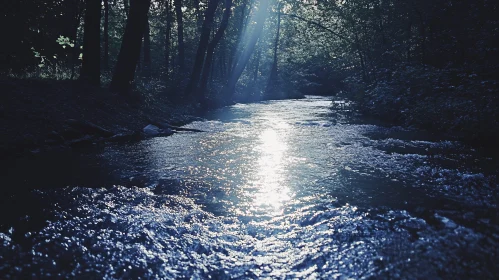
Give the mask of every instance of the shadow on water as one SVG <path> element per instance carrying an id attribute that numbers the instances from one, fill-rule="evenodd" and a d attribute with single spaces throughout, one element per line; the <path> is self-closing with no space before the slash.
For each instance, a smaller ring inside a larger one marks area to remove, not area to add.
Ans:
<path id="1" fill-rule="evenodd" d="M 31 189 L 36 189 L 59 188 L 69 186 L 101 187 L 105 184 L 112 183 L 115 179 L 105 159 L 101 157 L 102 147 L 97 147 L 73 150 L 56 151 L 27 154 L 19 158 L 0 160 L 0 175 L 5 185 L 2 188 L 2 192 L 13 192 Z"/>

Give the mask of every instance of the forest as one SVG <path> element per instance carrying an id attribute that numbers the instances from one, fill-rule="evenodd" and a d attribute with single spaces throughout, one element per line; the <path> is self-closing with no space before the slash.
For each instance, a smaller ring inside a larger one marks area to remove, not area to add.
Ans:
<path id="1" fill-rule="evenodd" d="M 496 146 L 499 140 L 499 0 L 1 0 L 0 7 L 0 279 L 410 279 L 494 279 L 498 276 L 499 236 L 499 151 Z"/>
<path id="2" fill-rule="evenodd" d="M 8 96 L 24 90 L 6 89 L 27 80 L 66 81 L 80 81 L 84 84 L 107 89 L 120 95 L 135 96 L 136 100 L 191 105 L 201 108 L 214 108 L 238 102 L 248 102 L 271 99 L 295 98 L 308 94 L 344 96 L 356 102 L 362 113 L 392 122 L 447 132 L 474 141 L 486 134 L 497 135 L 497 68 L 499 57 L 495 39 L 498 28 L 497 3 L 491 0 L 470 1 L 354 0 L 329 1 L 177 0 L 153 1 L 131 0 L 80 0 L 54 1 L 7 0 L 2 3 L 2 36 L 4 40 L 0 47 L 0 73 Z M 3 106 L 2 115 L 8 115 L 8 107 L 20 107 L 12 104 Z M 497 137 L 488 138 L 493 143 Z"/>
<path id="3" fill-rule="evenodd" d="M 368 1 L 359 0 L 317 1 L 188 0 L 142 1 L 137 0 L 51 1 L 7 0 L 2 5 L 2 34 L 5 39 L 0 48 L 0 75 L 6 79 L 80 80 L 87 85 L 101 86 L 122 95 L 133 94 L 149 100 L 167 99 L 176 104 L 196 104 L 200 107 L 209 108 L 240 102 L 301 97 L 305 94 L 341 95 L 357 102 L 364 112 L 393 121 L 434 129 L 443 129 L 463 134 L 470 133 L 468 126 L 477 127 L 484 123 L 497 134 L 497 68 L 499 56 L 495 39 L 498 26 L 496 2 L 491 0 L 471 1 L 394 1 L 390 0 Z M 474 119 L 463 125 L 462 114 Z"/>
<path id="4" fill-rule="evenodd" d="M 407 0 L 351 1 L 271 1 L 233 0 L 97 1 L 50 1 L 8 0 L 3 3 L 1 27 L 4 42 L 0 47 L 0 74 L 3 90 L 0 112 L 4 126 L 1 151 L 8 152 L 15 143 L 24 143 L 18 150 L 40 145 L 55 128 L 60 127 L 62 119 L 86 119 L 104 126 L 113 125 L 102 121 L 112 115 L 118 116 L 113 124 L 133 123 L 137 116 L 143 116 L 142 122 L 126 127 L 135 131 L 149 123 L 151 119 L 166 118 L 177 124 L 188 123 L 188 115 L 239 102 L 253 102 L 272 99 L 300 98 L 308 94 L 334 96 L 351 100 L 362 115 L 389 123 L 434 131 L 481 146 L 492 146 L 499 138 L 498 94 L 498 49 L 494 39 L 499 27 L 496 1 L 412 1 Z M 34 136 L 28 137 L 17 129 L 20 123 L 30 126 Z M 97 102 L 103 104 L 105 114 L 98 115 L 93 106 Z M 51 107 L 59 107 L 58 113 L 52 112 Z M 43 93 L 39 88 L 49 88 Z"/>

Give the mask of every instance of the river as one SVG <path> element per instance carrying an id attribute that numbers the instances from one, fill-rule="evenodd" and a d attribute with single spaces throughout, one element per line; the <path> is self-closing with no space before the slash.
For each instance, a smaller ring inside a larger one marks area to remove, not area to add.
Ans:
<path id="1" fill-rule="evenodd" d="M 203 121 L 196 121 L 186 126 L 206 131 L 199 133 L 188 132 L 125 144 L 112 144 L 86 152 L 23 158 L 3 166 L 3 189 L 20 190 L 3 195 L 0 222 L 0 278 L 87 278 L 298 279 L 360 279 L 365 278 L 444 279 L 491 279 L 498 275 L 499 232 L 497 178 L 498 160 L 459 142 L 441 139 L 425 132 L 379 125 L 361 120 L 348 110 L 332 111 L 330 98 L 309 96 L 305 99 L 239 104 L 210 112 Z"/>

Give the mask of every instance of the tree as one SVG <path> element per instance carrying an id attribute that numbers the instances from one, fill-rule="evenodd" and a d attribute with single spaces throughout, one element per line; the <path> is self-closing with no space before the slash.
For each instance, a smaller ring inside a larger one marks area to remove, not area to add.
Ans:
<path id="1" fill-rule="evenodd" d="M 200 83 L 200 87 L 198 91 L 198 95 L 206 94 L 208 78 L 211 71 L 211 64 L 212 66 L 214 52 L 216 47 L 224 35 L 226 29 L 228 25 L 229 18 L 231 13 L 232 0 L 225 0 L 225 8 L 221 23 L 214 37 L 208 45 L 204 68 L 202 74 Z"/>
<path id="2" fill-rule="evenodd" d="M 148 19 L 142 24 L 142 15 L 137 16 L 137 8 L 145 0 L 103 0 L 101 31 L 99 25 L 101 2 L 94 0 L 17 0 L 8 0 L 0 12 L 0 26 L 6 40 L 0 47 L 0 73 L 8 74 L 72 79 L 77 76 L 82 59 L 81 79 L 95 84 L 99 83 L 99 59 L 102 68 L 114 67 L 112 88 L 128 88 L 136 72 L 140 72 L 140 79 L 145 83 L 160 79 L 165 92 L 181 92 L 185 88 L 193 101 L 200 101 L 208 91 L 211 98 L 230 100 L 238 83 L 242 93 L 251 93 L 252 99 L 275 98 L 271 94 L 321 84 L 325 92 L 344 87 L 346 77 L 370 88 L 390 78 L 392 74 L 405 67 L 421 67 L 447 69 L 451 68 L 492 77 L 496 76 L 499 57 L 494 37 L 499 22 L 496 18 L 498 6 L 494 0 L 471 1 L 389 0 L 298 1 L 294 0 L 269 1 L 265 0 L 151 0 Z M 99 57 L 99 32 L 102 32 L 101 53 Z M 275 9 L 269 14 L 270 4 Z M 307 93 L 319 92 L 315 88 Z M 144 45 L 137 45 L 142 39 Z"/>
<path id="3" fill-rule="evenodd" d="M 111 84 L 111 89 L 123 93 L 129 92 L 128 91 L 135 75 L 135 70 L 140 57 L 141 43 L 147 21 L 147 16 L 150 5 L 150 0 L 130 0 L 130 9 L 125 31 L 118 59 Z"/>
<path id="4" fill-rule="evenodd" d="M 104 20 L 104 32 L 103 36 L 104 46 L 104 58 L 103 56 L 104 64 L 104 68 L 107 70 L 109 67 L 109 0 L 104 0 L 104 15 L 105 13 Z"/>
<path id="5" fill-rule="evenodd" d="M 249 37 L 247 45 L 241 53 L 241 55 L 237 61 L 235 66 L 229 78 L 226 86 L 224 90 L 224 98 L 231 98 L 234 93 L 236 84 L 244 70 L 253 52 L 263 30 L 264 24 L 268 16 L 269 12 L 269 1 L 261 0 L 260 2 L 259 9 L 255 15 L 256 25 L 255 25 L 252 33 L 248 35 Z"/>
<path id="6" fill-rule="evenodd" d="M 202 27 L 202 31 L 196 54 L 195 61 L 189 83 L 186 89 L 186 96 L 192 96 L 197 90 L 198 84 L 202 70 L 204 61 L 205 60 L 206 50 L 208 43 L 213 23 L 214 17 L 219 0 L 210 0 L 206 11 L 205 16 Z"/>
<path id="7" fill-rule="evenodd" d="M 249 0 L 243 0 L 243 2 L 240 7 L 241 13 L 239 17 L 239 21 L 235 24 L 237 24 L 235 28 L 237 33 L 236 38 L 230 53 L 229 60 L 230 71 L 232 71 L 237 61 L 238 53 L 238 46 L 241 40 L 241 36 L 243 35 L 243 31 L 245 26 L 245 20 L 247 16 L 245 13 L 246 12 L 247 2 Z"/>
<path id="8" fill-rule="evenodd" d="M 165 47 L 165 71 L 166 75 L 165 78 L 167 81 L 169 77 L 170 63 L 170 56 L 171 32 L 172 20 L 173 22 L 172 12 L 171 7 L 172 9 L 172 0 L 165 0 L 166 12 L 166 21 L 165 44 L 164 49 Z"/>
<path id="9" fill-rule="evenodd" d="M 80 50 L 78 42 L 78 30 L 80 26 L 80 22 L 83 10 L 82 5 L 83 7 L 83 0 L 77 0 L 70 9 L 71 12 L 69 12 L 70 16 L 68 22 L 70 23 L 68 24 L 71 29 L 66 36 L 73 39 L 74 45 L 71 51 L 71 74 L 70 79 L 73 80 L 75 76 L 76 72 L 75 68 L 78 62 L 79 54 L 80 54 Z"/>
<path id="10" fill-rule="evenodd" d="M 266 93 L 268 97 L 277 97 L 277 93 L 278 89 L 277 90 L 278 70 L 278 59 L 277 55 L 279 40 L 280 33 L 281 19 L 281 14 L 280 12 L 281 8 L 281 4 L 279 4 L 278 7 L 278 11 L 277 28 L 276 37 L 274 45 L 274 54 L 272 66 L 266 90 Z"/>
<path id="11" fill-rule="evenodd" d="M 151 41 L 150 30 L 150 26 L 148 18 L 146 20 L 144 35 L 143 34 L 144 40 L 143 61 L 143 68 L 142 72 L 145 77 L 150 77 L 151 73 L 151 68 L 152 64 L 151 57 Z"/>
<path id="12" fill-rule="evenodd" d="M 94 85 L 100 85 L 100 28 L 101 6 L 101 0 L 86 0 L 86 6 L 85 19 L 84 32 L 83 55 L 83 61 L 80 79 Z"/>
<path id="13" fill-rule="evenodd" d="M 184 35 L 183 22 L 182 1 L 183 0 L 174 0 L 174 4 L 176 13 L 177 25 L 177 35 L 178 57 L 178 62 L 179 72 L 181 76 L 184 71 L 185 65 Z"/>
<path id="14" fill-rule="evenodd" d="M 125 15 L 128 19 L 130 8 L 130 1 L 132 0 L 123 0 L 124 7 L 125 11 Z"/>

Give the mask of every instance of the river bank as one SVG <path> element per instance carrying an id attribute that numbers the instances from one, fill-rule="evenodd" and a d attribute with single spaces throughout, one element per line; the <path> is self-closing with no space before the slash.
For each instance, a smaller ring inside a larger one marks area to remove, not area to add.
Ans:
<path id="1" fill-rule="evenodd" d="M 476 147 L 493 147 L 499 140 L 499 117 L 498 113 L 499 103 L 498 89 L 499 83 L 492 74 L 467 72 L 462 69 L 440 69 L 425 67 L 404 66 L 392 71 L 378 74 L 377 82 L 368 86 L 360 82 L 358 78 L 351 78 L 346 80 L 344 94 L 357 102 L 359 111 L 364 115 L 396 125 L 421 129 L 444 135 L 449 138 L 463 141 Z"/>
<path id="2" fill-rule="evenodd" d="M 143 137 L 143 130 L 148 124 L 167 123 L 174 125 L 183 125 L 197 119 L 194 115 L 196 109 L 192 106 L 173 104 L 161 90 L 137 91 L 128 97 L 113 93 L 103 87 L 96 88 L 75 81 L 0 79 L 0 156 L 13 155 L 63 149 L 87 147 L 110 141 L 125 141 Z M 367 86 L 355 78 L 347 79 L 341 95 L 356 102 L 359 112 L 366 117 L 383 121 L 389 125 L 399 125 L 423 130 L 445 136 L 443 138 L 462 140 L 476 147 L 493 147 L 499 140 L 499 118 L 498 114 L 499 98 L 496 93 L 498 84 L 496 80 L 460 71 L 443 70 L 416 68 L 408 66 L 388 73 L 381 74 L 376 84 Z"/>
<path id="3" fill-rule="evenodd" d="M 89 86 L 76 81 L 34 80 L 2 79 L 0 83 L 2 90 L 0 94 L 0 155 L 5 156 L 39 152 L 48 150 L 86 147 L 109 141 L 124 141 L 135 138 L 140 138 L 143 128 L 152 122 L 165 122 L 175 125 L 183 125 L 196 119 L 193 115 L 193 108 L 185 105 L 180 106 L 169 102 L 164 94 L 156 93 L 135 93 L 128 96 L 121 96 L 106 89 Z"/>

